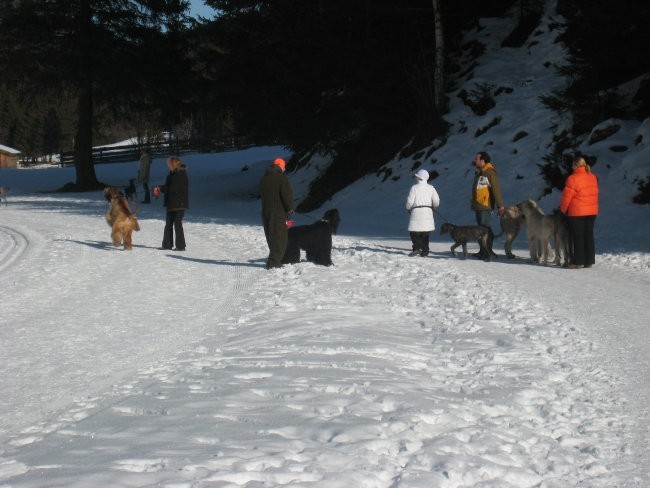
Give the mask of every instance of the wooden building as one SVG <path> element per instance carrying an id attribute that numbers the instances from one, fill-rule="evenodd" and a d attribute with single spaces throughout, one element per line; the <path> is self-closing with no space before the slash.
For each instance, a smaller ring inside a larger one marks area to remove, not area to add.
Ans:
<path id="1" fill-rule="evenodd" d="M 17 150 L 0 144 L 0 168 L 17 168 L 21 153 Z"/>

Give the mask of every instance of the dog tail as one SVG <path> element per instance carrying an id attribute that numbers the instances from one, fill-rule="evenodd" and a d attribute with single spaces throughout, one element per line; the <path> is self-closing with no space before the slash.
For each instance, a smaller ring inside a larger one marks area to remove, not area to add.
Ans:
<path id="1" fill-rule="evenodd" d="M 139 203 L 136 199 L 135 205 L 135 209 L 131 214 L 130 218 L 133 220 L 134 224 L 134 230 L 136 231 L 140 231 L 140 228 L 139 223 L 137 219 L 137 213 L 139 209 Z"/>

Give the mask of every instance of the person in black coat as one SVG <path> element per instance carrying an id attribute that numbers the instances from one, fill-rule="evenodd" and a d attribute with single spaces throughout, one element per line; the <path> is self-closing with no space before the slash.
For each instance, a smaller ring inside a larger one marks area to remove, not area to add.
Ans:
<path id="1" fill-rule="evenodd" d="M 166 179 L 165 185 L 159 187 L 159 190 L 164 193 L 164 205 L 166 208 L 166 222 L 164 230 L 162 245 L 162 249 L 170 250 L 174 241 L 174 232 L 176 237 L 174 250 L 179 251 L 185 251 L 186 245 L 182 223 L 185 211 L 189 208 L 189 202 L 188 179 L 185 165 L 176 157 L 171 157 L 166 161 L 170 171 Z"/>
<path id="2" fill-rule="evenodd" d="M 285 172 L 286 162 L 280 158 L 276 158 L 273 163 L 267 170 L 260 183 L 260 188 L 262 211 L 262 218 L 265 235 L 269 249 L 269 254 L 265 269 L 277 268 L 281 267 L 288 240 L 288 229 L 286 223 L 287 215 L 293 212 L 293 194 L 291 186 Z"/>

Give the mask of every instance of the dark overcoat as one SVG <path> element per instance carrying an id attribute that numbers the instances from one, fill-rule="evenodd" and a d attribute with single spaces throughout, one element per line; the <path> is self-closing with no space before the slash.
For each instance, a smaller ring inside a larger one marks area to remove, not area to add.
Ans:
<path id="1" fill-rule="evenodd" d="M 261 179 L 260 188 L 263 226 L 269 250 L 269 260 L 267 265 L 280 266 L 287 245 L 288 233 L 286 225 L 287 214 L 293 210 L 293 192 L 289 181 L 285 173 L 277 165 L 271 165 Z"/>
<path id="2" fill-rule="evenodd" d="M 178 169 L 169 173 L 166 179 L 165 185 L 160 188 L 163 193 L 164 191 L 164 205 L 167 209 L 167 211 L 184 210 L 189 209 L 189 187 L 187 174 L 185 165 L 181 165 Z"/>

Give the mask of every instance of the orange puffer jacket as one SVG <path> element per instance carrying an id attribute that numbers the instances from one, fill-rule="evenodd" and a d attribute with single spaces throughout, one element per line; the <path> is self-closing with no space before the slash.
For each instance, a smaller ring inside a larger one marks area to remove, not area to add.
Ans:
<path id="1" fill-rule="evenodd" d="M 562 194 L 560 206 L 562 212 L 570 217 L 589 216 L 598 215 L 598 181 L 596 175 L 588 171 L 585 166 L 576 168 L 572 174 L 568 177 Z"/>

